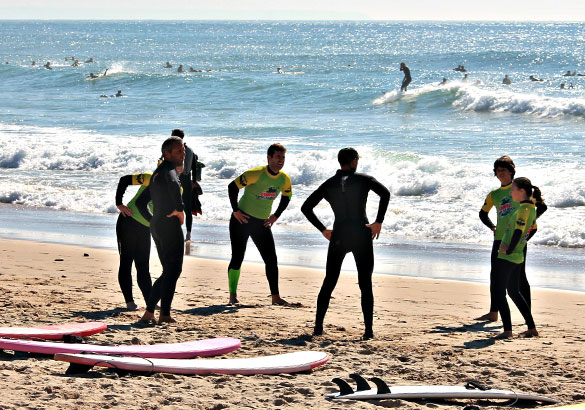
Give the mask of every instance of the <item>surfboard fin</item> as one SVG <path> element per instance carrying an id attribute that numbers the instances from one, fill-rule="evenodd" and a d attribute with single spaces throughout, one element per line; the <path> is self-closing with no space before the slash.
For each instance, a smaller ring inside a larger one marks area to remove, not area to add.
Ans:
<path id="1" fill-rule="evenodd" d="M 370 379 L 377 387 L 377 394 L 389 394 L 391 393 L 390 389 L 386 383 L 386 382 L 381 379 L 377 377 L 374 377 Z"/>
<path id="2" fill-rule="evenodd" d="M 354 373 L 349 375 L 349 377 L 353 379 L 357 384 L 357 390 L 358 392 L 362 391 L 371 390 L 371 386 L 368 383 L 363 377 L 356 373 Z"/>
<path id="3" fill-rule="evenodd" d="M 472 390 L 477 389 L 483 391 L 489 390 L 490 389 L 489 387 L 478 382 L 473 380 L 468 380 L 464 387 L 469 390 Z"/>
<path id="4" fill-rule="evenodd" d="M 93 368 L 93 365 L 87 365 L 76 363 L 70 363 L 69 367 L 68 368 L 65 373 L 66 375 L 83 374 L 87 373 L 87 372 Z"/>
<path id="5" fill-rule="evenodd" d="M 339 378 L 334 378 L 333 380 L 332 378 L 332 382 L 336 383 L 340 389 L 340 395 L 344 395 L 353 394 L 354 392 L 350 385 L 346 382 L 343 380 Z"/>

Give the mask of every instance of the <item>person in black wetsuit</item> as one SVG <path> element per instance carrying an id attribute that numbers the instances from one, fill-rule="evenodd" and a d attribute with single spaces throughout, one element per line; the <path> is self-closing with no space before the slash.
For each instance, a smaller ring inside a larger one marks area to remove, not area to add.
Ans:
<path id="1" fill-rule="evenodd" d="M 373 239 L 378 238 L 390 198 L 390 192 L 373 177 L 355 172 L 358 164 L 359 156 L 354 148 L 344 148 L 338 152 L 338 158 L 341 168 L 335 175 L 327 180 L 314 192 L 309 196 L 300 209 L 310 222 L 330 241 L 326 265 L 326 275 L 318 296 L 314 335 L 321 335 L 323 331 L 323 322 L 332 293 L 339 277 L 343 260 L 348 252 L 353 252 L 358 272 L 358 280 L 361 293 L 361 303 L 365 325 L 364 341 L 373 337 L 373 306 L 374 302 L 371 279 L 374 265 Z M 316 216 L 313 210 L 322 199 L 328 200 L 335 216 L 333 230 L 327 229 Z M 379 207 L 375 223 L 369 224 L 365 208 L 370 189 L 380 196 Z"/>
<path id="2" fill-rule="evenodd" d="M 190 242 L 192 228 L 193 214 L 201 214 L 201 209 L 192 209 L 193 193 L 194 188 L 197 192 L 201 192 L 201 189 L 197 181 L 196 174 L 198 156 L 194 153 L 192 149 L 185 144 L 185 158 L 184 169 L 179 175 L 180 182 L 183 189 L 182 194 L 182 198 L 184 206 L 186 230 L 185 240 Z M 172 130 L 171 136 L 176 136 L 184 140 L 184 130 L 179 129 Z"/>
<path id="3" fill-rule="evenodd" d="M 400 71 L 404 71 L 404 78 L 401 87 L 401 92 L 406 92 L 408 86 L 412 80 L 409 68 L 408 68 L 404 62 L 401 62 L 400 67 Z"/>
<path id="4" fill-rule="evenodd" d="M 156 304 L 161 300 L 161 309 L 158 323 L 165 322 L 172 323 L 176 322 L 171 316 L 170 311 L 177 281 L 182 271 L 183 255 L 183 233 L 181 226 L 184 221 L 184 208 L 181 197 L 181 187 L 176 167 L 182 166 L 185 158 L 185 147 L 180 137 L 169 137 L 162 146 L 163 161 L 152 174 L 149 187 L 137 201 L 137 206 L 150 222 L 150 230 L 163 268 L 163 272 L 153 285 L 144 315 L 140 321 L 149 322 L 154 320 L 154 312 Z M 152 217 L 147 207 L 147 202 L 152 199 L 154 213 Z"/>
<path id="5" fill-rule="evenodd" d="M 118 274 L 118 279 L 128 310 L 137 310 L 138 306 L 134 301 L 132 290 L 132 264 L 134 263 L 136 268 L 138 285 L 147 304 L 152 285 L 149 269 L 149 261 L 151 244 L 149 223 L 140 212 L 135 203 L 143 194 L 150 182 L 151 173 L 142 173 L 140 174 L 126 175 L 120 178 L 116 192 L 116 205 L 120 212 L 116 226 L 116 234 L 120 259 Z M 123 196 L 128 185 L 141 185 L 138 191 L 127 205 L 123 205 Z"/>

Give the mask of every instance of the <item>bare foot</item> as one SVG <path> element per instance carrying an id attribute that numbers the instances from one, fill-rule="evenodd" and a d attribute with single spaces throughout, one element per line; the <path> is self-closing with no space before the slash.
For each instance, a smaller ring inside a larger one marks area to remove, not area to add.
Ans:
<path id="1" fill-rule="evenodd" d="M 539 335 L 538 330 L 537 332 L 536 328 L 532 328 L 534 329 L 529 329 L 525 331 L 520 333 L 519 336 L 522 337 L 528 338 L 531 337 L 538 337 Z"/>
<path id="2" fill-rule="evenodd" d="M 237 297 L 237 294 L 230 294 L 229 305 L 239 305 L 240 303 L 240 302 Z"/>
<path id="3" fill-rule="evenodd" d="M 490 312 L 488 313 L 483 315 L 479 317 L 475 318 L 475 320 L 484 321 L 496 322 L 498 319 L 498 312 Z"/>
<path id="4" fill-rule="evenodd" d="M 162 315 L 162 313 L 159 317 L 158 323 L 160 324 L 163 323 L 177 323 L 177 321 L 169 315 Z"/>
<path id="5" fill-rule="evenodd" d="M 134 302 L 132 301 L 133 302 L 128 302 L 126 303 L 127 307 L 127 310 L 131 311 L 135 311 L 139 310 L 139 309 L 138 305 Z"/>
<path id="6" fill-rule="evenodd" d="M 150 312 L 147 309 L 139 321 L 139 323 L 148 324 L 149 324 L 156 319 L 155 318 L 154 313 Z"/>
<path id="7" fill-rule="evenodd" d="M 505 331 L 494 337 L 497 339 L 511 339 L 513 336 L 513 332 L 511 331 Z"/>

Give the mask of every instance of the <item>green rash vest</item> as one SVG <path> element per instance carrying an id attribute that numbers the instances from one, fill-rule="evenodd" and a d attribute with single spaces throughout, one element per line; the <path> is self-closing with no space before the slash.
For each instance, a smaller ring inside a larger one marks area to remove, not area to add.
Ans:
<path id="1" fill-rule="evenodd" d="M 515 230 L 520 229 L 522 232 L 521 238 L 511 254 L 499 253 L 497 258 L 506 260 L 516 264 L 521 264 L 524 260 L 524 255 L 523 251 L 527 243 L 526 239 L 533 228 L 536 217 L 536 211 L 534 203 L 530 202 L 521 202 L 516 210 L 509 215 L 506 219 L 505 227 L 505 232 L 502 241 L 503 244 L 509 245 Z"/>
<path id="2" fill-rule="evenodd" d="M 494 240 L 502 240 L 506 229 L 506 224 L 505 222 L 508 216 L 517 209 L 519 203 L 512 200 L 511 193 L 510 194 L 512 183 L 501 187 L 490 192 L 487 197 L 481 210 L 487 213 L 495 206 L 496 207 L 497 215 L 496 230 L 494 236 Z"/>
<path id="3" fill-rule="evenodd" d="M 281 171 L 276 175 L 271 175 L 267 165 L 255 168 L 246 171 L 233 181 L 239 189 L 245 188 L 244 193 L 238 204 L 238 208 L 245 213 L 253 217 L 260 219 L 265 219 L 270 216 L 273 202 L 281 191 L 283 196 L 292 197 L 292 186 L 290 178 L 287 174 Z"/>
<path id="4" fill-rule="evenodd" d="M 139 211 L 135 203 L 145 189 L 148 187 L 152 173 L 143 173 L 139 174 L 132 174 L 132 185 L 142 185 L 134 196 L 127 205 L 132 211 L 132 218 L 143 225 L 148 227 L 150 226 L 149 222 L 145 219 Z M 152 213 L 152 202 L 149 202 L 149 207 Z"/>

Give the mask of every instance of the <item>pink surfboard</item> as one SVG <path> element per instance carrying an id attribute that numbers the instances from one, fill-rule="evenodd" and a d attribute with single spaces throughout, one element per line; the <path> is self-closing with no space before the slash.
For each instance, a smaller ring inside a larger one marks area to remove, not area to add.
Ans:
<path id="1" fill-rule="evenodd" d="M 79 336 L 83 337 L 102 332 L 107 329 L 107 325 L 102 322 L 77 322 L 65 324 L 48 326 L 26 327 L 0 327 L 0 337 L 20 339 L 37 339 L 58 340 L 62 339 L 64 335 Z"/>
<path id="2" fill-rule="evenodd" d="M 241 345 L 240 340 L 232 338 L 216 338 L 204 340 L 192 341 L 180 343 L 145 345 L 130 345 L 108 346 L 89 344 L 80 344 L 23 340 L 16 340 L 0 339 L 0 349 L 44 354 L 69 353 L 112 354 L 116 355 L 131 356 L 154 358 L 169 358 L 184 359 L 198 357 L 205 357 L 219 355 L 228 353 L 238 349 Z"/>
<path id="3" fill-rule="evenodd" d="M 238 374 L 245 375 L 291 373 L 307 371 L 324 364 L 329 360 L 329 356 L 324 352 L 312 351 L 297 352 L 277 355 L 248 358 L 230 359 L 153 359 L 130 357 L 114 357 L 101 355 L 67 354 L 57 353 L 54 359 L 72 363 L 67 373 L 72 374 L 82 372 L 86 372 L 93 366 L 109 367 L 118 370 L 146 372 L 161 372 L 190 375 L 221 374 Z"/>

